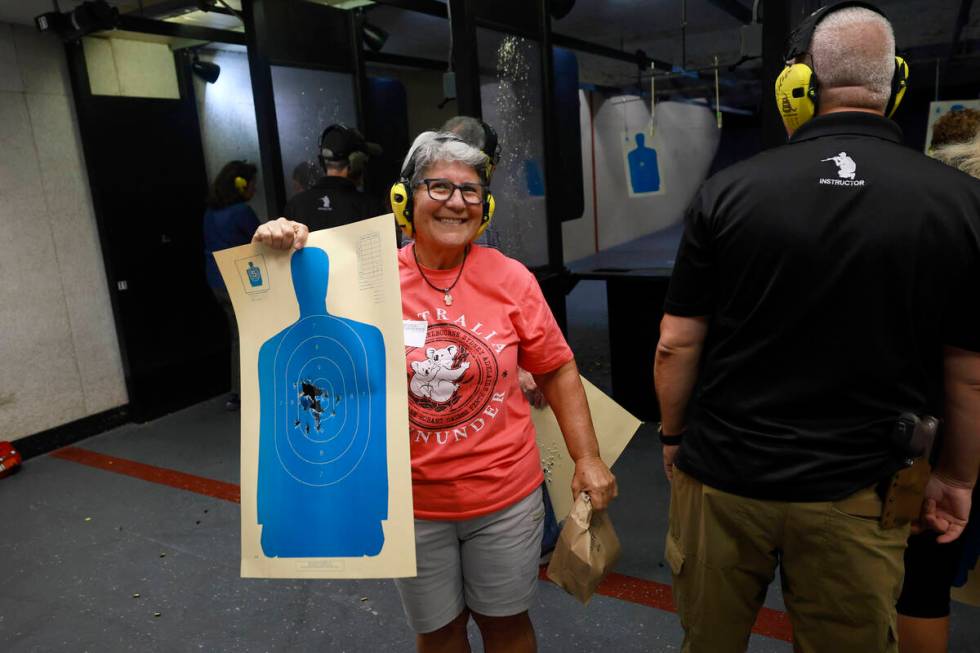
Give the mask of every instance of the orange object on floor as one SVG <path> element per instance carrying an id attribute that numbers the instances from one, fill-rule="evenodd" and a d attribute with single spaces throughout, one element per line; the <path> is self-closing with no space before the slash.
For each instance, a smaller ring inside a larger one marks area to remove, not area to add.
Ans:
<path id="1" fill-rule="evenodd" d="M 13 473 L 22 463 L 22 456 L 13 446 L 9 441 L 0 441 L 0 478 Z"/>

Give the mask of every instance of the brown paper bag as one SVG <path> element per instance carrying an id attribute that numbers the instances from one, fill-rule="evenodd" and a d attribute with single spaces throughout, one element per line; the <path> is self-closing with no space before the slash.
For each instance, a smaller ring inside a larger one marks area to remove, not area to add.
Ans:
<path id="1" fill-rule="evenodd" d="M 606 511 L 594 511 L 587 494 L 581 493 L 567 517 L 547 570 L 548 578 L 564 589 L 584 604 L 588 602 L 600 583 L 611 570 L 620 557 L 620 543 Z"/>

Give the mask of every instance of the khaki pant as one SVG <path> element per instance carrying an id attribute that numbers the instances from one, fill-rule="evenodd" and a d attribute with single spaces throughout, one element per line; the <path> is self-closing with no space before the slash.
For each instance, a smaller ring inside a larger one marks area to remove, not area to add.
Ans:
<path id="1" fill-rule="evenodd" d="M 908 535 L 908 526 L 884 530 L 878 525 L 881 503 L 872 487 L 838 502 L 797 503 L 749 499 L 706 486 L 675 468 L 672 486 L 666 556 L 673 573 L 673 596 L 685 633 L 683 653 L 745 652 L 752 627 L 778 563 L 785 605 L 793 627 L 795 652 L 861 653 L 897 652 L 895 605 L 903 579 L 903 555 Z"/>

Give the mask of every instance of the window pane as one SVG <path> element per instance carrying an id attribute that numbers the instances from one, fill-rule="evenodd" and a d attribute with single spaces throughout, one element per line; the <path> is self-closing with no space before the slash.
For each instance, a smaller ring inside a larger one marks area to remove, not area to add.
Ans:
<path id="1" fill-rule="evenodd" d="M 352 74 L 279 66 L 271 68 L 284 178 L 288 197 L 295 193 L 292 181 L 293 172 L 300 163 L 306 163 L 313 166 L 318 173 L 321 169 L 318 159 L 319 136 L 326 127 L 335 123 L 342 123 L 348 126 L 357 126 L 357 120 L 353 78 Z"/>
<path id="2" fill-rule="evenodd" d="M 540 49 L 537 42 L 484 28 L 478 28 L 478 42 L 481 76 L 482 116 L 498 133 L 502 154 L 490 185 L 496 201 L 494 218 L 486 234 L 487 242 L 529 266 L 543 265 L 548 263 L 547 247 L 546 205 L 544 194 L 544 161 Z"/>

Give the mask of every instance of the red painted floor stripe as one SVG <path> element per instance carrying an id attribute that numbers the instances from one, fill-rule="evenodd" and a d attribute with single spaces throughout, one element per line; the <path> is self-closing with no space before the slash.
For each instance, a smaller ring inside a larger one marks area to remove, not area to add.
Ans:
<path id="1" fill-rule="evenodd" d="M 649 580 L 629 576 L 613 572 L 606 577 L 596 590 L 597 594 L 671 612 L 676 612 L 672 597 L 672 591 L 669 585 Z M 792 641 L 792 628 L 787 615 L 783 612 L 763 607 L 760 611 L 753 629 L 754 633 L 768 637 L 785 641 Z M 545 567 L 541 567 L 539 577 L 543 580 L 548 580 Z"/>
<path id="2" fill-rule="evenodd" d="M 108 455 L 77 447 L 70 446 L 55 451 L 49 454 L 53 457 L 128 476 L 149 482 L 168 486 L 235 503 L 240 503 L 240 487 L 235 484 L 219 481 Z M 670 612 L 675 612 L 670 585 L 615 573 L 610 573 L 597 590 L 598 594 Z M 757 634 L 786 641 L 792 641 L 792 628 L 785 613 L 762 607 L 752 632 Z M 543 566 L 540 571 L 541 579 L 548 580 Z"/>
<path id="3" fill-rule="evenodd" d="M 76 447 L 70 446 L 51 452 L 51 456 L 96 468 L 121 474 L 150 482 L 185 490 L 223 500 L 240 503 L 240 489 L 238 485 L 206 478 L 111 456 Z"/>

